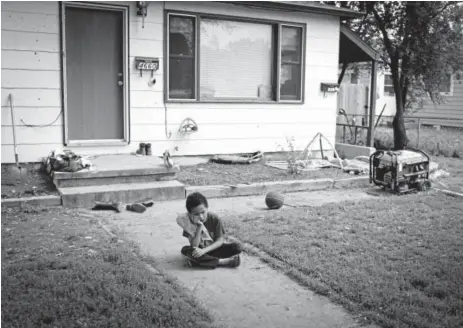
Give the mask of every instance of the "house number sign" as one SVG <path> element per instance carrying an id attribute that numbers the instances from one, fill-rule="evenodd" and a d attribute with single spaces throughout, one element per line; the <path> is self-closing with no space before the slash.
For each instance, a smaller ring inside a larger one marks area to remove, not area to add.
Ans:
<path id="1" fill-rule="evenodd" d="M 145 70 L 151 70 L 151 75 L 152 77 L 155 70 L 156 72 L 159 68 L 159 60 L 158 58 L 148 57 L 136 57 L 135 59 L 135 63 L 136 69 L 140 69 L 140 76 L 142 76 L 142 71 Z"/>

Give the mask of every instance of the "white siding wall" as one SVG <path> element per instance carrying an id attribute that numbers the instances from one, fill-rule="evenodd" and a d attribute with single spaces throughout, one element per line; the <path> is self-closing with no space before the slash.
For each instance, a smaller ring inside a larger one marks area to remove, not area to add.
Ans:
<path id="1" fill-rule="evenodd" d="M 13 135 L 8 95 L 12 93 L 15 110 L 16 136 L 18 145 L 19 158 L 21 162 L 36 162 L 49 153 L 51 149 L 61 146 L 62 140 L 63 120 L 62 116 L 51 126 L 43 128 L 35 128 L 25 127 L 21 122 L 21 118 L 25 123 L 34 125 L 51 123 L 56 119 L 61 110 L 60 56 L 59 17 L 59 8 L 57 2 L 2 2 L 1 7 L 2 21 L 1 48 L 2 53 L 1 68 L 1 108 L 2 114 L 1 119 L 2 163 L 10 163 L 14 161 Z"/>
<path id="2" fill-rule="evenodd" d="M 386 106 L 383 113 L 383 117 L 391 117 L 395 115 L 396 109 L 395 100 L 395 96 L 391 96 L 384 93 L 385 72 L 382 70 L 378 70 L 377 77 L 377 88 L 378 96 L 376 106 L 376 115 L 380 114 L 385 104 Z"/>
<path id="3" fill-rule="evenodd" d="M 206 2 L 150 2 L 144 30 L 141 26 L 141 17 L 136 16 L 135 2 L 130 2 L 130 98 L 131 144 L 124 147 L 100 147 L 74 148 L 77 152 L 85 154 L 121 153 L 134 151 L 140 142 L 151 142 L 154 154 L 161 154 L 167 148 L 179 147 L 175 155 L 190 155 L 247 152 L 258 150 L 266 152 L 278 151 L 278 144 L 286 146 L 286 137 L 294 136 L 298 148 L 304 148 L 316 132 L 321 132 L 334 143 L 335 131 L 337 94 L 328 94 L 324 97 L 320 91 L 320 82 L 337 82 L 339 39 L 339 19 L 331 16 L 259 10 L 225 4 Z M 270 19 L 307 24 L 306 39 L 305 104 L 166 104 L 168 115 L 168 130 L 173 134 L 169 140 L 165 137 L 163 92 L 164 82 L 163 48 L 164 9 L 170 9 Z M 7 98 L 11 91 L 15 98 L 17 125 L 21 117 L 29 124 L 41 124 L 53 121 L 61 109 L 60 89 L 59 30 L 58 3 L 48 2 L 11 2 L 2 4 L 2 163 L 12 162 L 14 158 L 11 127 Z M 45 128 L 18 127 L 17 136 L 21 161 L 38 161 L 54 148 L 62 146 L 63 134 L 62 117 L 53 126 Z M 153 87 L 148 85 L 150 74 L 145 72 L 141 78 L 133 63 L 135 56 L 159 57 L 161 61 L 160 69 L 155 74 L 157 82 Z M 178 126 L 185 117 L 192 117 L 199 126 L 199 132 L 186 136 L 177 133 Z"/>

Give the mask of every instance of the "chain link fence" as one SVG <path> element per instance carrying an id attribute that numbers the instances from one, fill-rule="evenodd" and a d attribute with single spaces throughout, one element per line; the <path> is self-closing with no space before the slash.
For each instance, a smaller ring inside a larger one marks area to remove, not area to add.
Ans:
<path id="1" fill-rule="evenodd" d="M 414 116 L 412 117 L 405 117 L 405 123 L 409 146 L 421 149 L 431 155 L 448 157 L 463 158 L 463 119 L 453 119 L 435 118 Z M 368 122 L 368 117 L 361 115 L 345 115 L 338 118 L 336 137 L 336 142 L 358 145 L 367 145 Z M 374 122 L 378 124 L 374 130 L 374 146 L 378 149 L 393 149 L 394 143 L 392 124 L 393 117 L 382 117 L 378 123 L 376 116 Z"/>

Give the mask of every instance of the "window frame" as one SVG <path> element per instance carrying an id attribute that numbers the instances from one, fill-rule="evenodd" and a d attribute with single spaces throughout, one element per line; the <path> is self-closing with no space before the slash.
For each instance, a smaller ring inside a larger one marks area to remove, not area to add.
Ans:
<path id="1" fill-rule="evenodd" d="M 170 74 L 169 70 L 170 56 L 170 46 L 169 42 L 170 37 L 169 28 L 170 24 L 169 15 L 168 13 L 165 17 L 165 38 L 166 42 L 164 42 L 164 69 L 165 75 L 164 82 L 165 80 L 164 86 L 165 94 L 164 92 L 165 102 L 198 102 L 198 84 L 199 80 L 198 67 L 198 35 L 197 31 L 198 27 L 198 20 L 196 16 L 191 14 L 185 13 L 179 13 L 172 16 L 194 17 L 195 35 L 194 68 L 194 99 L 190 99 L 184 98 L 185 99 L 175 98 L 169 98 L 169 80 Z"/>
<path id="2" fill-rule="evenodd" d="M 281 85 L 280 81 L 281 73 L 281 68 L 283 64 L 281 57 L 281 37 L 283 33 L 282 31 L 283 27 L 296 28 L 301 28 L 301 26 L 297 24 L 291 23 L 292 24 L 286 23 L 279 23 L 278 26 L 278 67 L 276 71 L 278 75 L 278 85 L 277 83 L 278 89 L 277 96 L 278 102 L 289 103 L 303 103 L 304 95 L 303 97 L 304 92 L 304 88 L 303 83 L 305 79 L 304 73 L 305 71 L 305 41 L 304 43 L 305 37 L 305 30 L 302 26 L 301 35 L 301 56 L 300 63 L 297 64 L 293 63 L 283 63 L 289 65 L 300 65 L 301 74 L 300 89 L 299 91 L 301 96 L 301 100 L 293 100 L 289 99 L 281 100 Z"/>
<path id="3" fill-rule="evenodd" d="M 305 104 L 305 99 L 306 43 L 306 34 L 307 24 L 283 21 L 254 18 L 248 18 L 239 16 L 219 15 L 211 13 L 182 11 L 174 10 L 165 10 L 164 13 L 164 70 L 165 74 L 164 83 L 164 103 L 224 103 L 247 104 L 253 103 L 258 104 Z M 268 24 L 272 26 L 272 39 L 275 44 L 272 50 L 274 57 L 272 63 L 272 69 L 271 73 L 272 79 L 276 86 L 273 91 L 276 91 L 273 100 L 252 100 L 244 98 L 228 99 L 201 99 L 200 94 L 200 50 L 199 48 L 201 35 L 200 30 L 200 24 L 202 18 L 207 19 L 223 20 L 239 22 L 252 23 Z M 170 16 L 185 16 L 194 18 L 196 31 L 195 36 L 195 89 L 194 91 L 195 99 L 172 99 L 169 95 L 169 64 L 170 60 L 169 47 L 169 28 Z M 280 95 L 281 49 L 282 26 L 289 27 L 301 28 L 301 75 L 300 88 L 301 100 L 281 100 Z"/>
<path id="4" fill-rule="evenodd" d="M 392 87 L 393 91 L 394 89 L 394 85 L 392 84 L 386 84 L 386 78 L 389 74 L 391 76 L 391 80 L 393 83 L 392 78 L 392 73 L 388 72 L 385 72 L 384 75 L 383 92 L 384 97 L 395 97 L 395 92 L 392 93 L 392 95 L 388 92 L 385 91 L 385 88 L 388 87 Z"/>
<path id="5" fill-rule="evenodd" d="M 456 78 L 456 74 L 455 73 L 451 73 L 453 74 L 450 74 L 449 87 L 449 91 L 447 92 L 443 91 L 439 91 L 439 94 L 443 96 L 453 96 L 454 84 L 454 79 Z"/>

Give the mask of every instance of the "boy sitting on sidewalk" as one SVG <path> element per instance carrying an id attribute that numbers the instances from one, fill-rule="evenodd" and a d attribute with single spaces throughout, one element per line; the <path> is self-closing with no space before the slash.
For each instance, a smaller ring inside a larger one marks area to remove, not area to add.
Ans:
<path id="1" fill-rule="evenodd" d="M 215 214 L 208 211 L 208 203 L 206 197 L 198 192 L 188 195 L 186 202 L 186 206 L 188 213 L 177 216 L 177 222 L 183 229 L 183 236 L 189 239 L 190 245 L 182 248 L 181 252 L 189 261 L 192 266 L 196 266 L 214 268 L 218 266 L 227 267 L 238 267 L 240 264 L 240 254 L 242 250 L 241 244 L 237 242 L 225 242 L 225 231 L 221 219 Z"/>

